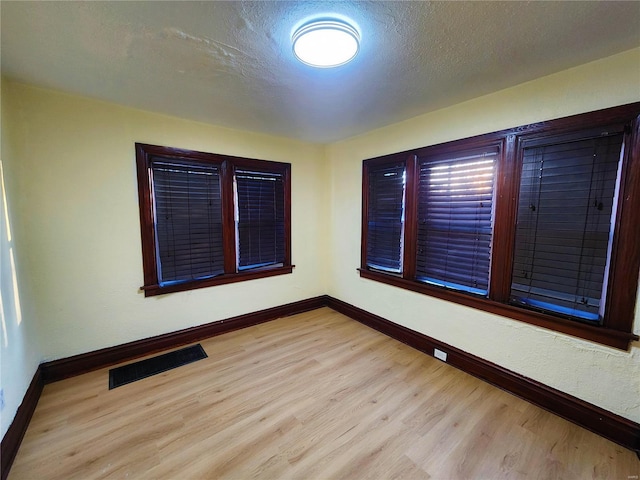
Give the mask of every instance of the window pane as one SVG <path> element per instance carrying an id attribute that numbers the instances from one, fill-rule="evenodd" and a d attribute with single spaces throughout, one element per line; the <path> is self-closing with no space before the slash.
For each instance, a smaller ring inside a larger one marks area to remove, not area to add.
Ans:
<path id="1" fill-rule="evenodd" d="M 420 170 L 418 200 L 417 266 L 416 273 L 419 280 L 450 288 L 486 295 L 488 291 L 492 230 L 494 167 L 497 151 L 493 150 L 451 155 L 434 159 L 426 158 L 420 159 Z"/>
<path id="2" fill-rule="evenodd" d="M 622 134 L 548 144 L 524 149 L 517 222 L 511 295 L 512 302 L 596 322 L 601 320 L 604 309 L 604 287 L 608 261 L 613 209 L 622 143 Z"/>
<path id="3" fill-rule="evenodd" d="M 367 258 L 366 265 L 372 268 L 391 272 L 400 273 L 402 268 L 402 244 L 404 213 L 405 164 L 398 164 L 373 167 L 369 169 L 368 215 L 367 236 Z"/>
<path id="4" fill-rule="evenodd" d="M 285 258 L 285 232 L 284 177 L 282 173 L 270 173 L 240 170 L 236 170 L 235 177 L 237 204 L 237 217 L 236 226 L 237 230 L 238 256 L 237 262 L 239 270 L 284 264 Z"/>
<path id="5" fill-rule="evenodd" d="M 155 210 L 156 248 L 159 281 L 161 285 L 210 277 L 223 273 L 222 225 L 220 185 L 219 171 L 217 165 L 171 162 L 154 159 L 151 165 L 153 177 L 153 193 Z"/>

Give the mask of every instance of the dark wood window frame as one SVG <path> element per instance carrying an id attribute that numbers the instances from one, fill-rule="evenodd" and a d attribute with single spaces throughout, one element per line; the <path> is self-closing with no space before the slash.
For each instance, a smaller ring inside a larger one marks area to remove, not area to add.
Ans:
<path id="1" fill-rule="evenodd" d="M 363 161 L 361 265 L 358 270 L 361 277 L 413 291 L 514 319 L 627 351 L 631 341 L 640 339 L 633 331 L 640 262 L 640 131 L 640 102 L 513 128 L 478 136 L 370 159 Z M 601 327 L 550 314 L 523 308 L 509 303 L 517 210 L 523 145 L 535 139 L 615 126 L 624 132 L 623 160 L 620 194 L 618 200 L 604 318 Z M 487 298 L 430 285 L 416 280 L 417 194 L 417 158 L 471 149 L 479 147 L 499 147 L 495 183 L 495 207 L 489 293 Z M 367 254 L 368 168 L 397 162 L 406 161 L 406 193 L 403 256 L 403 271 L 399 274 L 390 274 L 367 267 Z"/>
<path id="2" fill-rule="evenodd" d="M 291 263 L 291 164 L 280 162 L 252 159 L 159 146 L 136 143 L 136 158 L 144 279 L 144 284 L 141 288 L 147 296 L 151 296 L 249 280 L 291 273 L 294 267 Z M 224 261 L 224 273 L 214 277 L 161 285 L 159 280 L 156 253 L 156 237 L 154 220 L 153 181 L 151 172 L 152 162 L 156 156 L 163 159 L 215 164 L 219 167 L 221 181 L 222 213 L 222 237 Z M 281 266 L 265 267 L 238 272 L 237 265 L 234 190 L 234 169 L 249 170 L 282 174 L 284 181 L 284 261 Z"/>

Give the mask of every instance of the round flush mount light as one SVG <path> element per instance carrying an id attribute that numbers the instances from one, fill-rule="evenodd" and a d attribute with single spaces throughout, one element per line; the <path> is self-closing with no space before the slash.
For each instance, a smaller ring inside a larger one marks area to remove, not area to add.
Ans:
<path id="1" fill-rule="evenodd" d="M 328 68 L 340 66 L 352 60 L 358 52 L 360 38 L 357 30 L 346 22 L 339 20 L 320 20 L 308 23 L 297 29 L 292 38 L 294 55 L 301 61 L 311 66 L 322 68 Z"/>

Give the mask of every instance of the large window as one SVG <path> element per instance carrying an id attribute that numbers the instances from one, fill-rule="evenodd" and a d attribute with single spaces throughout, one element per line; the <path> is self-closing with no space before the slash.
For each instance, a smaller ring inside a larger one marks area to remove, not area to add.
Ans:
<path id="1" fill-rule="evenodd" d="M 632 332 L 640 259 L 640 150 L 638 136 L 640 104 L 634 104 L 522 127 L 369 160 L 363 161 L 363 204 L 361 276 L 510 317 L 624 349 L 636 337 Z"/>
<path id="2" fill-rule="evenodd" d="M 604 287 L 611 251 L 614 222 L 613 209 L 617 186 L 620 179 L 619 171 L 623 134 L 616 133 L 594 137 L 567 139 L 546 138 L 532 142 L 524 141 L 522 151 L 523 156 L 517 217 L 511 295 L 511 302 L 600 324 L 602 322 L 605 304 Z"/>
<path id="3" fill-rule="evenodd" d="M 417 160 L 419 170 L 417 203 L 418 209 L 416 276 L 418 280 L 436 285 L 478 294 L 486 294 L 488 290 L 492 228 L 494 170 L 497 151 L 494 147 L 475 151 L 459 151 L 432 157 L 427 154 Z"/>
<path id="4" fill-rule="evenodd" d="M 402 269 L 402 239 L 404 211 L 403 213 L 405 185 L 404 162 L 388 165 L 372 166 L 368 173 L 369 185 L 369 196 L 371 200 L 368 204 L 367 245 L 367 266 L 371 268 L 392 273 L 400 273 Z"/>
<path id="5" fill-rule="evenodd" d="M 292 272 L 290 249 L 290 164 L 241 158 L 148 145 L 136 144 L 136 150 L 145 284 L 143 288 L 148 296 Z"/>

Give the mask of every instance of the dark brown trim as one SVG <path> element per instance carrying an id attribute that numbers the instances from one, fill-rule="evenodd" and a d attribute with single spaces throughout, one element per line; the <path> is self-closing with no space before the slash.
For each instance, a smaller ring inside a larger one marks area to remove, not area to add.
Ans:
<path id="1" fill-rule="evenodd" d="M 12 422 L 7 431 L 2 439 L 0 447 L 0 480 L 6 480 L 20 445 L 36 407 L 44 386 L 41 366 L 38 367 Z"/>
<path id="2" fill-rule="evenodd" d="M 399 325 L 328 295 L 312 298 L 150 338 L 41 364 L 38 368 L 12 423 L 2 440 L 1 447 L 1 480 L 6 480 L 11 466 L 35 409 L 45 384 L 150 354 L 282 317 L 317 309 L 326 306 L 423 352 L 433 356 L 433 349 L 437 348 L 448 353 L 447 363 L 547 410 L 636 452 L 640 455 L 640 425 L 636 423 L 487 361 L 420 333 Z"/>
<path id="3" fill-rule="evenodd" d="M 228 162 L 224 162 L 221 166 L 221 189 L 223 236 L 224 268 L 225 275 L 236 275 L 236 248 L 235 225 L 234 194 L 234 184 L 233 179 L 235 174 L 233 165 L 229 164 Z"/>
<path id="4" fill-rule="evenodd" d="M 291 192 L 291 168 L 284 169 L 284 200 L 285 204 L 284 217 L 285 239 L 285 259 L 290 267 L 292 266 L 292 241 L 291 243 L 292 236 L 291 227 L 292 223 L 291 218 L 292 205 Z"/>
<path id="5" fill-rule="evenodd" d="M 500 255 L 492 255 L 491 260 L 490 285 L 489 291 L 493 300 L 503 303 L 507 303 L 510 295 L 511 278 L 515 232 L 512 226 L 516 223 L 517 195 L 514 191 L 515 187 L 512 178 L 519 178 L 519 168 L 514 160 L 516 152 L 516 135 L 510 135 L 503 139 L 499 155 L 500 159 L 495 163 L 497 167 L 494 186 L 495 196 L 495 211 L 493 237 L 493 243 L 492 247 L 494 251 L 504 253 Z"/>
<path id="6" fill-rule="evenodd" d="M 152 181 L 150 177 L 151 173 L 151 155 L 150 146 L 136 143 L 136 161 L 137 179 L 139 203 L 140 226 L 144 280 L 144 285 L 152 285 L 157 283 L 157 266 L 155 252 L 155 234 L 153 214 L 153 203 L 151 187 Z"/>
<path id="7" fill-rule="evenodd" d="M 149 338 L 53 361 L 42 363 L 42 377 L 45 383 L 50 383 L 70 377 L 157 352 L 177 347 L 200 340 L 283 317 L 319 308 L 326 305 L 326 300 L 324 296 L 317 297 L 238 316 Z"/>
<path id="8" fill-rule="evenodd" d="M 415 154 L 401 153 L 380 157 L 363 162 L 362 179 L 362 193 L 361 228 L 361 260 L 360 264 L 362 268 L 366 268 L 367 262 L 367 234 L 369 206 L 369 173 L 372 167 L 388 164 L 402 164 L 407 165 L 407 161 L 415 167 Z M 407 193 L 411 196 L 411 192 Z"/>
<path id="9" fill-rule="evenodd" d="M 499 366 L 483 359 L 442 342 L 332 297 L 327 297 L 327 306 L 364 324 L 429 355 L 433 356 L 434 347 L 447 353 L 447 363 L 457 368 L 519 397 L 640 454 L 640 424 L 608 411 Z"/>
<path id="10" fill-rule="evenodd" d="M 479 309 L 623 350 L 628 350 L 630 342 L 639 338 L 633 332 L 640 265 L 640 251 L 637 247 L 637 239 L 640 235 L 640 102 L 541 122 L 369 159 L 363 161 L 363 195 L 361 261 L 359 274 L 363 277 Z M 551 139 L 566 141 L 576 137 L 582 138 L 624 131 L 624 152 L 620 191 L 610 266 L 608 275 L 606 308 L 600 325 L 548 311 L 544 312 L 510 302 L 513 269 L 518 199 L 524 147 Z M 492 237 L 490 282 L 488 296 L 482 297 L 425 284 L 416 278 L 416 260 L 417 230 L 414 225 L 416 181 L 407 158 L 434 158 L 454 152 L 472 150 L 493 145 L 500 148 L 494 187 L 495 197 L 494 229 Z M 403 268 L 400 274 L 383 272 L 367 266 L 366 255 L 368 188 L 368 171 L 373 166 L 392 164 L 402 159 L 407 166 L 406 178 L 405 227 L 402 247 L 405 251 Z"/>
<path id="11" fill-rule="evenodd" d="M 368 230 L 369 190 L 369 163 L 363 161 L 362 176 L 362 188 L 361 192 L 362 196 L 361 215 L 361 257 L 360 264 L 362 268 L 365 268 L 367 263 L 368 239 L 367 234 Z"/>
<path id="12" fill-rule="evenodd" d="M 420 176 L 418 156 L 414 155 L 410 155 L 406 161 L 405 194 L 404 238 L 417 238 L 418 224 L 418 202 L 417 204 L 419 179 Z M 415 278 L 416 272 L 417 242 L 404 242 L 403 271 L 403 278 L 407 279 L 411 279 Z"/>
<path id="13" fill-rule="evenodd" d="M 543 313 L 493 301 L 483 297 L 441 288 L 417 281 L 408 280 L 395 276 L 364 269 L 358 269 L 361 277 L 441 299 L 528 323 L 623 350 L 627 350 L 630 342 L 639 339 L 637 335 L 608 328 L 583 324 L 578 322 L 549 315 Z"/>
<path id="14" fill-rule="evenodd" d="M 453 147 L 468 145 L 474 142 L 481 144 L 485 142 L 496 142 L 513 135 L 557 133 L 569 132 L 583 129 L 586 123 L 595 128 L 609 125 L 626 123 L 627 119 L 636 117 L 640 108 L 640 102 L 631 103 L 559 118 L 551 119 L 535 123 L 519 126 L 462 139 L 422 147 L 372 158 L 368 160 L 374 162 L 383 164 L 389 162 L 391 158 L 403 159 L 415 154 L 419 156 L 439 154 Z"/>
<path id="15" fill-rule="evenodd" d="M 268 267 L 261 269 L 252 270 L 236 273 L 220 275 L 212 278 L 200 280 L 194 280 L 189 283 L 189 290 L 245 281 L 292 273 L 294 266 L 273 267 Z M 183 283 L 163 286 L 157 285 L 148 285 L 140 287 L 145 293 L 146 297 L 178 292 L 186 290 L 184 284 Z"/>
<path id="16" fill-rule="evenodd" d="M 145 297 L 190 290 L 260 278 L 292 273 L 291 250 L 291 163 L 246 158 L 152 145 L 135 143 L 136 161 L 144 284 L 140 289 L 144 291 Z M 155 157 L 194 162 L 205 162 L 219 167 L 220 171 L 222 214 L 222 235 L 223 267 L 224 274 L 211 278 L 187 281 L 161 286 L 159 284 L 158 265 L 156 255 L 156 237 L 154 221 L 154 210 L 152 168 L 152 163 Z M 284 183 L 284 205 L 285 257 L 280 267 L 267 267 L 241 272 L 237 272 L 235 214 L 234 176 L 236 168 L 283 174 Z"/>
<path id="17" fill-rule="evenodd" d="M 625 129 L 624 140 L 625 155 L 629 160 L 623 167 L 621 183 L 624 194 L 619 197 L 611 261 L 611 272 L 608 291 L 605 324 L 622 331 L 627 328 L 626 318 L 634 318 L 638 283 L 632 280 L 637 279 L 640 266 L 640 249 L 637 242 L 640 234 L 640 114 L 629 127 Z"/>

